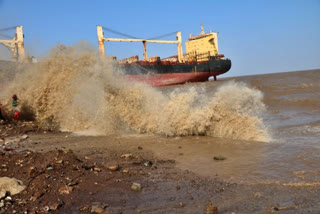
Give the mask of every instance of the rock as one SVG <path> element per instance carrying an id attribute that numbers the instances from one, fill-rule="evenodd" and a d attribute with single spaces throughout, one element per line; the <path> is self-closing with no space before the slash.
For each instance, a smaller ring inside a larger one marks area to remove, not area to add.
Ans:
<path id="1" fill-rule="evenodd" d="M 180 202 L 179 205 L 180 207 L 184 207 L 186 205 L 184 203 Z"/>
<path id="2" fill-rule="evenodd" d="M 217 161 L 221 161 L 226 159 L 226 157 L 220 156 L 214 156 L 213 159 Z"/>
<path id="3" fill-rule="evenodd" d="M 140 146 L 138 146 L 138 149 L 140 150 L 144 149 Z"/>
<path id="4" fill-rule="evenodd" d="M 4 200 L 1 200 L 0 203 L 0 208 L 4 207 Z"/>
<path id="5" fill-rule="evenodd" d="M 58 199 L 58 202 L 50 202 L 48 203 L 49 209 L 54 211 L 58 209 L 59 208 L 64 205 L 64 202 L 60 199 Z"/>
<path id="6" fill-rule="evenodd" d="M 141 191 L 141 187 L 142 189 L 141 184 L 137 183 L 134 182 L 131 187 L 132 190 L 137 191 Z"/>
<path id="7" fill-rule="evenodd" d="M 130 173 L 130 169 L 126 168 L 121 171 L 124 173 Z"/>
<path id="8" fill-rule="evenodd" d="M 73 188 L 70 186 L 65 185 L 65 186 L 60 187 L 58 191 L 59 191 L 60 194 L 70 194 L 72 192 Z"/>
<path id="9" fill-rule="evenodd" d="M 139 173 L 141 175 L 146 175 L 146 173 L 144 171 L 140 170 Z"/>
<path id="10" fill-rule="evenodd" d="M 218 209 L 217 206 L 213 205 L 212 203 L 208 203 L 204 211 L 204 214 L 217 214 L 218 213 Z"/>
<path id="11" fill-rule="evenodd" d="M 12 197 L 11 196 L 7 196 L 5 199 L 5 201 L 12 201 Z"/>
<path id="12" fill-rule="evenodd" d="M 125 160 L 129 160 L 133 158 L 133 155 L 131 154 L 124 154 L 120 156 L 122 157 L 120 158 L 124 158 Z"/>
<path id="13" fill-rule="evenodd" d="M 119 164 L 115 163 L 110 163 L 106 165 L 106 168 L 112 171 L 117 171 L 119 168 Z"/>
<path id="14" fill-rule="evenodd" d="M 97 172 L 101 172 L 102 170 L 100 168 L 96 167 L 94 167 L 94 171 Z"/>
<path id="15" fill-rule="evenodd" d="M 54 163 L 59 164 L 63 164 L 63 160 L 58 160 Z"/>
<path id="16" fill-rule="evenodd" d="M 79 211 L 84 212 L 88 212 L 90 209 L 89 205 L 86 205 L 82 207 L 79 209 Z"/>
<path id="17" fill-rule="evenodd" d="M 4 177 L 0 177 L 0 199 L 6 196 L 6 193 L 9 192 L 11 196 L 19 193 L 25 189 L 26 188 L 23 184 L 22 181 L 18 180 L 14 178 Z"/>
<path id="18" fill-rule="evenodd" d="M 74 182 L 72 181 L 74 180 L 68 177 L 64 178 L 70 182 Z"/>
<path id="19" fill-rule="evenodd" d="M 109 205 L 99 202 L 93 202 L 91 208 L 91 213 L 95 213 L 100 214 L 104 212 L 106 207 Z"/>
<path id="20" fill-rule="evenodd" d="M 262 195 L 260 194 L 262 193 L 256 192 L 254 195 L 255 198 L 261 198 Z"/>
<path id="21" fill-rule="evenodd" d="M 29 139 L 28 135 L 22 135 L 20 139 L 23 140 L 27 139 L 28 137 Z"/>
<path id="22" fill-rule="evenodd" d="M 36 168 L 35 167 L 31 167 L 28 174 L 30 178 L 31 177 L 34 177 L 35 176 L 37 172 L 36 173 Z"/>
<path id="23" fill-rule="evenodd" d="M 176 186 L 176 189 L 179 190 L 182 188 L 180 186 Z"/>

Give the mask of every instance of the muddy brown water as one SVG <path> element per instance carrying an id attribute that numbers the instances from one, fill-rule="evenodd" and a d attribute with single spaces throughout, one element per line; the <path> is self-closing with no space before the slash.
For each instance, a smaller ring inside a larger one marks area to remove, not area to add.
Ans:
<path id="1" fill-rule="evenodd" d="M 204 87 L 208 98 L 215 92 L 217 87 L 231 80 L 245 82 L 251 87 L 261 90 L 264 94 L 264 101 L 268 110 L 261 116 L 272 138 L 270 142 L 258 142 L 201 136 L 179 137 L 164 139 L 154 136 L 135 135 L 130 137 L 142 140 L 147 139 L 155 143 L 149 145 L 150 149 L 160 156 L 177 159 L 178 167 L 196 172 L 201 175 L 213 177 L 217 175 L 230 182 L 249 183 L 280 183 L 285 185 L 310 186 L 308 185 L 320 186 L 320 76 L 320 70 L 291 72 L 240 77 L 221 79 L 216 82 L 212 81 L 204 83 L 187 84 L 179 87 L 186 90 L 190 87 Z M 214 161 L 213 156 L 222 156 L 227 159 L 221 161 Z M 177 87 L 160 88 L 165 93 Z"/>

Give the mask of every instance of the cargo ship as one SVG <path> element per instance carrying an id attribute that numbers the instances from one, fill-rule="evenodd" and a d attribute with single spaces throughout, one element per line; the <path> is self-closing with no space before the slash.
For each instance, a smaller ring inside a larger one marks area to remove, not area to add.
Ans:
<path id="1" fill-rule="evenodd" d="M 135 38 L 131 39 L 109 38 L 104 38 L 104 34 L 103 29 L 108 29 L 101 26 L 97 26 L 97 30 L 99 46 L 100 56 L 102 60 L 106 58 L 104 45 L 104 41 L 131 42 L 142 42 L 144 47 L 144 59 L 140 61 L 138 56 L 135 56 L 119 60 L 114 57 L 112 59 L 117 61 L 117 66 L 125 75 L 125 79 L 147 83 L 155 87 L 182 84 L 189 82 L 201 82 L 208 81 L 209 77 L 213 77 L 217 81 L 217 76 L 227 72 L 231 67 L 231 60 L 224 57 L 224 55 L 219 53 L 218 48 L 218 32 L 213 32 L 205 33 L 201 23 L 201 31 L 200 35 L 194 36 L 190 35 L 188 39 L 185 43 L 186 51 L 183 55 L 182 48 L 181 31 L 176 32 L 176 41 L 164 40 L 157 40 L 139 39 Z M 146 43 L 158 43 L 177 44 L 178 55 L 161 59 L 159 56 L 147 57 Z"/>

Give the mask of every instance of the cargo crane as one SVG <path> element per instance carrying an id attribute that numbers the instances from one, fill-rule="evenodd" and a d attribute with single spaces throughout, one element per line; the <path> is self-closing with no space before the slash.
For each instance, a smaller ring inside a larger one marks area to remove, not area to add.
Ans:
<path id="1" fill-rule="evenodd" d="M 126 42 L 141 42 L 143 43 L 144 51 L 144 60 L 146 61 L 148 60 L 146 43 L 158 43 L 173 44 L 177 44 L 178 60 L 180 63 L 182 60 L 183 54 L 181 32 L 179 31 L 175 32 L 176 34 L 176 41 L 164 40 L 143 39 L 136 38 L 129 35 L 117 32 L 108 28 L 97 25 L 97 31 L 99 46 L 100 58 L 103 59 L 105 58 L 105 52 L 104 41 Z M 132 38 L 104 38 L 104 34 L 103 29 L 109 31 L 126 36 Z"/>
<path id="2" fill-rule="evenodd" d="M 24 26 L 14 26 L 16 27 L 12 27 L 0 29 L 0 36 L 8 38 L 12 38 L 13 39 L 9 39 L 3 40 L 5 39 L 0 39 L 0 44 L 4 45 L 6 47 L 10 50 L 11 54 L 12 61 L 20 62 L 24 62 L 25 60 L 24 40 L 24 36 L 22 28 Z M 16 32 L 13 38 L 4 34 L 2 34 L 2 32 L 11 30 L 15 28 Z"/>

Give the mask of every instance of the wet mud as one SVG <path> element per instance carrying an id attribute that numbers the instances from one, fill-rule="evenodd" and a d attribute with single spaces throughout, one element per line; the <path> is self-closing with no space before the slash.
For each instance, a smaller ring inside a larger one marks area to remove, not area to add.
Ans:
<path id="1" fill-rule="evenodd" d="M 22 135 L 7 136 L 7 143 L 10 139 L 18 138 L 23 140 L 12 142 L 10 146 L 13 150 L 3 150 L 0 157 L 1 163 L 0 176 L 14 177 L 22 181 L 28 187 L 19 194 L 12 196 L 2 209 L 7 213 L 22 213 L 26 211 L 30 213 L 40 212 L 65 213 L 89 213 L 98 204 L 107 213 L 203 213 L 209 203 L 214 204 L 218 209 L 218 213 L 277 213 L 299 213 L 316 212 L 319 208 L 319 185 L 302 186 L 296 185 L 287 185 L 275 182 L 260 182 L 243 184 L 235 182 L 226 182 L 214 168 L 210 169 L 214 176 L 203 175 L 177 165 L 184 161 L 178 158 L 172 159 L 155 153 L 154 144 L 160 142 L 154 142 L 150 139 L 142 139 L 138 137 L 123 137 L 115 135 L 106 137 L 78 136 L 71 133 L 35 133 L 29 132 L 27 138 L 22 138 Z M 212 150 L 211 162 L 221 164 L 233 156 L 224 153 L 225 160 L 215 160 L 214 156 L 221 153 Z M 178 156 L 183 157 L 185 145 L 180 143 L 175 145 L 169 152 L 179 151 Z M 141 190 L 136 191 L 131 188 L 133 183 L 141 184 Z M 198 167 L 201 171 L 209 169 L 201 169 L 203 163 L 199 162 L 192 167 Z M 162 138 L 164 145 L 169 138 Z M 118 165 L 115 170 L 109 167 L 113 165 Z"/>

